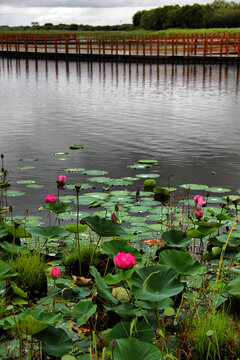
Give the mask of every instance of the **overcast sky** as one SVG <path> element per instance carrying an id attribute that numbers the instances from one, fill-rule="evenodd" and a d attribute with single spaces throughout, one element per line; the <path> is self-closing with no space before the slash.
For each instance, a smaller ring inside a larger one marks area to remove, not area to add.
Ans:
<path id="1" fill-rule="evenodd" d="M 39 22 L 40 26 L 48 22 L 55 24 L 63 23 L 68 24 L 74 23 L 79 24 L 102 25 L 111 25 L 116 24 L 131 23 L 133 14 L 137 12 L 138 10 L 149 9 L 169 4 L 173 5 L 179 3 L 180 5 L 198 3 L 209 3 L 214 0 L 139 0 L 0 0 L 0 25 L 7 25 L 11 26 L 20 25 L 31 25 L 31 22 Z"/>

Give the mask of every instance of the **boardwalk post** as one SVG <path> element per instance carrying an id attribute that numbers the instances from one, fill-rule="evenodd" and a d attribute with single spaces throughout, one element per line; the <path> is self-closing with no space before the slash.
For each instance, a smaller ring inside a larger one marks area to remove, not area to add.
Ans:
<path id="1" fill-rule="evenodd" d="M 164 50 L 164 55 L 167 56 L 167 38 L 165 35 L 165 39 Z"/>
<path id="2" fill-rule="evenodd" d="M 223 49 L 223 40 L 221 37 L 220 42 L 220 57 L 222 57 Z"/>
<path id="3" fill-rule="evenodd" d="M 69 41 L 67 38 L 65 41 L 65 51 L 67 55 L 69 51 Z"/>
<path id="4" fill-rule="evenodd" d="M 37 54 L 37 39 L 35 39 L 34 42 L 35 51 Z"/>
<path id="5" fill-rule="evenodd" d="M 159 56 L 159 43 L 160 41 L 158 36 L 157 41 L 157 56 Z"/>

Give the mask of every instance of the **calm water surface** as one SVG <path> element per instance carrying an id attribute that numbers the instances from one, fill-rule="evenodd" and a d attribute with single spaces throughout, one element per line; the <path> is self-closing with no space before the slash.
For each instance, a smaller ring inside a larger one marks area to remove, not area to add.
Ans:
<path id="1" fill-rule="evenodd" d="M 188 183 L 199 183 L 229 187 L 234 191 L 240 188 L 240 133 L 239 70 L 237 66 L 205 65 L 181 65 L 86 63 L 4 59 L 0 58 L 0 109 L 1 133 L 0 152 L 5 154 L 6 168 L 11 170 L 12 189 L 28 191 L 23 203 L 22 198 L 13 198 L 18 214 L 24 209 L 36 209 L 43 204 L 45 194 L 55 191 L 55 178 L 68 167 L 82 167 L 86 169 L 100 169 L 109 171 L 109 176 L 117 178 L 134 175 L 143 171 L 128 169 L 127 165 L 135 163 L 142 158 L 156 158 L 160 165 L 143 172 L 159 173 L 158 185 L 166 186 L 168 175 L 173 174 L 173 185 Z M 83 144 L 86 149 L 78 151 L 70 151 L 68 161 L 61 161 L 56 157 L 51 155 L 51 151 L 68 151 L 70 145 Z M 27 189 L 24 185 L 16 184 L 19 179 L 32 179 L 45 186 L 42 190 Z M 67 182 L 86 182 L 86 176 L 70 173 Z M 40 161 L 33 163 L 21 163 L 20 158 L 38 157 Z M 33 165 L 37 167 L 33 170 L 23 171 L 16 168 L 23 165 Z M 132 188 L 140 186 L 135 183 Z M 211 175 L 213 170 L 217 175 Z"/>

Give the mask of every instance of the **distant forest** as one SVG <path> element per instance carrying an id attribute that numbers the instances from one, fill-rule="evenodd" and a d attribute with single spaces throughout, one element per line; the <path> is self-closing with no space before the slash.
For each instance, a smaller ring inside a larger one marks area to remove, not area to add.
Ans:
<path id="1" fill-rule="evenodd" d="M 35 23 L 30 26 L 18 26 L 14 27 L 4 26 L 0 26 L 0 30 L 10 31 L 25 30 L 54 30 L 77 31 L 126 31 L 138 29 L 153 30 L 163 30 L 173 28 L 191 29 L 210 28 L 235 28 L 240 27 L 240 3 L 230 2 L 223 0 L 215 0 L 214 2 L 203 5 L 197 4 L 180 6 L 178 5 L 169 5 L 148 10 L 137 11 L 132 18 L 132 24 L 110 25 L 102 25 L 96 26 L 80 24 L 59 24 L 55 25 L 51 23 L 46 23 L 43 25 L 39 25 Z"/>
<path id="2" fill-rule="evenodd" d="M 214 2 L 203 5 L 198 4 L 181 6 L 175 5 L 160 7 L 149 10 L 138 11 L 133 16 L 133 24 L 135 28 L 142 28 L 148 30 L 162 30 L 172 28 L 216 28 L 229 28 L 240 27 L 240 3 L 230 2 L 223 0 L 215 0 Z"/>

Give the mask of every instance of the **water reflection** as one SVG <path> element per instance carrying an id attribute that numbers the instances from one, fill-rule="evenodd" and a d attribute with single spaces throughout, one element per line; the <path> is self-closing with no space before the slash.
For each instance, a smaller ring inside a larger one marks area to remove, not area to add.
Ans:
<path id="1" fill-rule="evenodd" d="M 240 142 L 240 126 L 239 119 L 240 105 L 238 97 L 239 85 L 239 66 L 202 64 L 154 64 L 100 63 L 6 59 L 1 58 L 0 62 L 1 132 L 1 152 L 8 154 L 8 163 L 13 172 L 13 180 L 20 176 L 25 179 L 37 178 L 50 193 L 55 191 L 54 185 L 57 173 L 69 167 L 83 167 L 89 169 L 103 169 L 109 171 L 113 177 L 131 176 L 137 173 L 127 168 L 127 164 L 136 163 L 140 157 L 157 158 L 160 164 L 150 171 L 160 173 L 162 185 L 166 185 L 168 175 L 174 173 L 174 183 L 201 182 L 211 185 L 229 186 L 236 189 L 240 188 Z M 85 144 L 85 151 L 69 153 L 69 162 L 62 162 L 50 156 L 51 151 L 67 151 L 72 144 Z M 40 159 L 35 169 L 28 173 L 17 170 L 19 158 L 34 156 Z M 211 175 L 211 171 L 215 171 L 217 176 Z M 70 179 L 75 175 L 69 174 Z"/>

